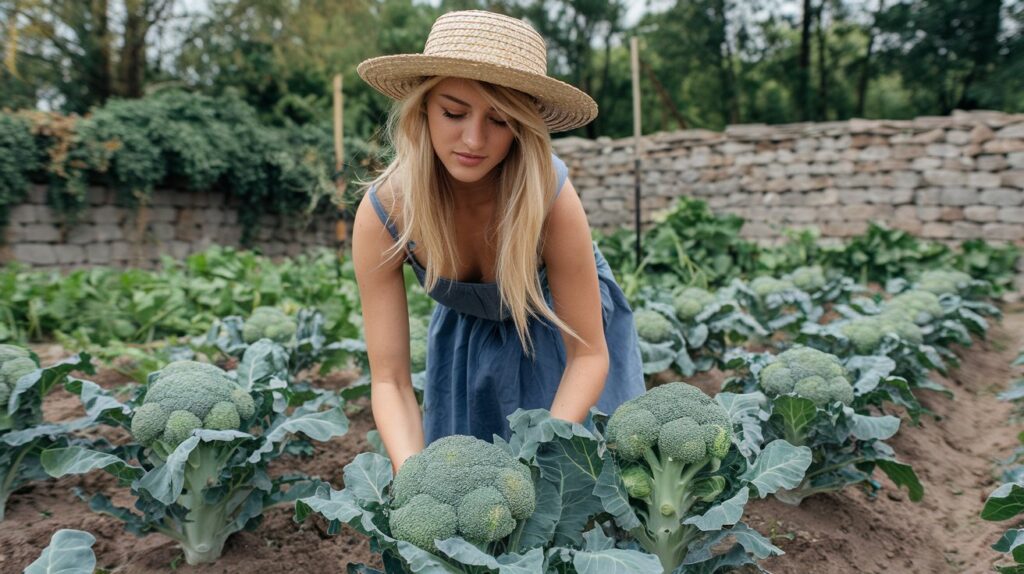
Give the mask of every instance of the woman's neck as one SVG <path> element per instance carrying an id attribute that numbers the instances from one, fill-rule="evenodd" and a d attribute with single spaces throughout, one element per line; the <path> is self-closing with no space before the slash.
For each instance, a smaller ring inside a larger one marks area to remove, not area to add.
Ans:
<path id="1" fill-rule="evenodd" d="M 468 183 L 459 181 L 449 176 L 449 183 L 456 208 L 467 208 L 471 209 L 493 203 L 497 197 L 498 181 L 498 172 L 497 168 L 477 181 Z"/>

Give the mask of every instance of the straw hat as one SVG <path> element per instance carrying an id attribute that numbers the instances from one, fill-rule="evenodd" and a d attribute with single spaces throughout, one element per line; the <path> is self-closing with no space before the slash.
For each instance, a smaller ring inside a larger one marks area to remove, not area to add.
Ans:
<path id="1" fill-rule="evenodd" d="M 472 10 L 451 12 L 440 16 L 433 24 L 422 54 L 408 54 L 376 57 L 362 62 L 357 69 L 360 76 L 376 90 L 393 99 L 401 100 L 426 78 L 433 76 L 446 76 L 478 80 L 519 90 L 536 98 L 539 112 L 551 132 L 567 131 L 587 124 L 597 116 L 597 105 L 587 94 L 568 84 L 547 76 L 547 60 L 544 40 L 533 28 L 521 20 L 485 11 Z"/>

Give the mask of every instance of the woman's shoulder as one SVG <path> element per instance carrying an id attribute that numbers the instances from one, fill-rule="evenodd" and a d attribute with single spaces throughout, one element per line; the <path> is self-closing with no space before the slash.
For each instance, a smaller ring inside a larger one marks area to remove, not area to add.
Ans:
<path id="1" fill-rule="evenodd" d="M 383 177 L 379 178 L 368 186 L 367 190 L 367 194 L 373 194 L 386 212 L 394 217 L 401 212 L 401 199 L 399 191 L 401 188 L 398 175 L 393 173 Z"/>

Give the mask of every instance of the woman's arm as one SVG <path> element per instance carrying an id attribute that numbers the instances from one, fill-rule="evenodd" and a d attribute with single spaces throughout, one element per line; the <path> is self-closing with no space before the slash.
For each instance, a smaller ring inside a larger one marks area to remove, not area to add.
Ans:
<path id="1" fill-rule="evenodd" d="M 375 423 L 396 472 L 406 459 L 424 448 L 421 412 L 413 390 L 410 370 L 409 331 L 407 303 L 401 257 L 387 259 L 385 252 L 393 245 L 393 240 L 377 215 L 367 193 L 359 205 L 353 227 L 353 260 L 361 299 L 365 334 L 371 373 L 371 402 Z"/>
<path id="2" fill-rule="evenodd" d="M 562 333 L 566 354 L 566 367 L 550 410 L 554 417 L 581 423 L 601 396 L 609 368 L 609 357 L 603 326 L 600 291 L 589 225 L 579 195 L 567 179 L 547 218 L 543 255 L 556 314 L 580 337 L 582 341 Z"/>

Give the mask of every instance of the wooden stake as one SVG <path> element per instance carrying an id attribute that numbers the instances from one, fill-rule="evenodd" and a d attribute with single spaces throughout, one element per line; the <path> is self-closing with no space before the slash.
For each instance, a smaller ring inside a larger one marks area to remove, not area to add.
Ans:
<path id="1" fill-rule="evenodd" d="M 636 268 L 639 269 L 642 259 L 641 230 L 641 136 L 641 110 L 639 76 L 640 70 L 638 37 L 630 37 L 631 65 L 633 108 L 634 138 L 634 167 L 635 175 L 634 190 L 636 246 L 635 256 Z"/>
<path id="2" fill-rule="evenodd" d="M 346 177 L 338 177 L 344 167 L 343 126 L 343 96 L 342 92 L 343 80 L 341 74 L 336 74 L 333 80 L 333 116 L 335 160 L 335 174 L 336 196 L 335 203 L 343 215 L 345 209 L 344 196 L 347 185 Z M 341 243 L 347 243 L 348 237 L 347 224 L 342 214 L 336 225 L 336 239 Z"/>

